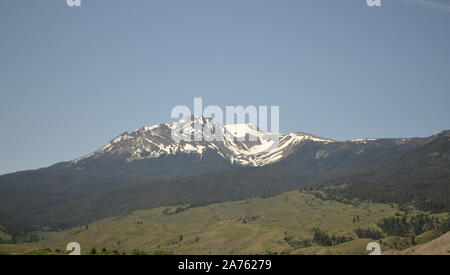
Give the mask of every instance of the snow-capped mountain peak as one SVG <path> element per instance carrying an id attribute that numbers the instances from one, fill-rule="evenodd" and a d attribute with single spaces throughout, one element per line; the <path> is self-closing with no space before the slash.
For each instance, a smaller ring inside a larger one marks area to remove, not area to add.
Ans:
<path id="1" fill-rule="evenodd" d="M 286 135 L 261 131 L 253 124 L 235 124 L 223 125 L 209 118 L 195 116 L 191 116 L 169 123 L 143 127 L 130 133 L 126 132 L 118 136 L 97 151 L 72 162 L 76 164 L 83 161 L 116 154 L 125 154 L 127 162 L 160 157 L 165 155 L 186 154 L 196 154 L 201 158 L 205 151 L 210 150 L 215 152 L 232 163 L 245 166 L 261 166 L 276 162 L 292 153 L 297 145 L 306 141 L 326 143 L 334 142 L 332 140 L 318 137 L 304 133 L 293 133 Z M 177 133 L 178 140 L 173 138 L 173 130 Z M 202 137 L 196 139 L 195 135 Z"/>

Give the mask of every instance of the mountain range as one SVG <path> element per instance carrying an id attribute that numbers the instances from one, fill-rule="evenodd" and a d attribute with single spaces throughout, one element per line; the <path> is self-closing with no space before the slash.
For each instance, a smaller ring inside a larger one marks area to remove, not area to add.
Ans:
<path id="1" fill-rule="evenodd" d="M 13 220 L 27 230 L 47 228 L 63 228 L 90 223 L 102 218 L 126 214 L 136 210 L 176 204 L 203 205 L 218 202 L 241 200 L 254 197 L 265 197 L 300 188 L 321 188 L 338 185 L 346 187 L 329 193 L 330 196 L 398 203 L 411 203 L 430 211 L 445 211 L 450 209 L 450 130 L 427 138 L 363 139 L 348 141 L 336 141 L 300 132 L 277 135 L 263 131 L 250 124 L 222 125 L 209 118 L 199 117 L 188 117 L 175 122 L 140 128 L 130 133 L 122 133 L 95 152 L 77 159 L 36 170 L 24 171 L 0 176 L 0 220 Z M 183 130 L 183 134 L 192 136 L 198 133 L 195 124 L 213 128 L 222 140 L 175 141 L 171 134 L 172 129 Z M 279 145 L 273 148 L 274 136 L 278 139 Z"/>
<path id="2" fill-rule="evenodd" d="M 269 132 L 261 131 L 255 126 L 251 124 L 238 124 L 222 125 L 209 118 L 195 116 L 191 116 L 172 123 L 162 124 L 140 128 L 130 133 L 126 132 L 116 137 L 100 149 L 93 153 L 73 161 L 72 164 L 82 165 L 90 160 L 115 156 L 121 156 L 127 163 L 138 160 L 153 159 L 166 156 L 181 154 L 192 154 L 202 158 L 204 153 L 210 151 L 226 160 L 231 164 L 243 166 L 262 166 L 276 162 L 292 153 L 296 145 L 308 140 L 323 143 L 335 142 L 330 139 L 322 138 L 303 133 L 293 133 L 286 135 L 276 135 L 279 144 L 271 149 L 275 142 L 275 135 Z M 210 132 L 218 132 L 218 138 L 214 140 L 214 136 L 207 137 L 204 131 L 195 128 L 196 124 L 201 125 L 202 129 L 207 128 L 214 129 Z M 171 131 L 179 130 L 180 135 L 189 137 L 186 142 L 184 139 L 177 141 L 172 138 Z M 192 138 L 197 133 L 203 140 L 197 142 Z"/>

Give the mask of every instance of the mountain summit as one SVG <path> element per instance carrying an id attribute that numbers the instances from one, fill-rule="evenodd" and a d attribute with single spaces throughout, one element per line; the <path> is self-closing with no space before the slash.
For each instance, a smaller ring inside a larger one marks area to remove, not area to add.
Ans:
<path id="1" fill-rule="evenodd" d="M 245 166 L 261 166 L 276 162 L 291 154 L 295 146 L 306 141 L 325 143 L 335 142 L 333 140 L 319 137 L 304 133 L 276 134 L 259 130 L 254 124 L 235 124 L 223 125 L 210 118 L 191 116 L 175 122 L 143 127 L 132 132 L 119 135 L 97 151 L 73 161 L 74 165 L 84 161 L 112 155 L 126 155 L 126 162 L 156 158 L 167 155 L 186 154 L 194 154 L 201 158 L 206 151 L 212 151 L 233 164 Z M 196 129 L 195 124 L 200 125 L 202 129 L 209 127 L 211 132 L 218 133 L 219 139 L 206 135 L 200 130 Z M 180 131 L 180 136 L 188 138 L 177 141 L 172 136 L 172 131 Z M 200 135 L 202 141 L 196 141 L 192 138 L 195 134 Z M 278 139 L 278 145 L 276 145 L 276 139 Z"/>

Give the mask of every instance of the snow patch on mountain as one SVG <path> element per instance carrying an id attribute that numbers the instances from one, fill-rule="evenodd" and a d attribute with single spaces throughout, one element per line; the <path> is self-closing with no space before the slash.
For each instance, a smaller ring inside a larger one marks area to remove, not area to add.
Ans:
<path id="1" fill-rule="evenodd" d="M 366 144 L 372 141 L 377 141 L 377 139 L 373 138 L 368 138 L 364 139 L 357 139 L 351 140 L 351 142 L 358 143 Z"/>

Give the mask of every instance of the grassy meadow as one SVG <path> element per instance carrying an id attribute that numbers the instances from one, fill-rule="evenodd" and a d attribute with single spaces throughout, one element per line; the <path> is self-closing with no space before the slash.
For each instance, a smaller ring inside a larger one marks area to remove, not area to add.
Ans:
<path id="1" fill-rule="evenodd" d="M 160 253 L 187 254 L 369 254 L 365 249 L 370 239 L 358 239 L 353 230 L 357 228 L 374 228 L 376 222 L 384 217 L 393 216 L 398 210 L 393 205 L 370 203 L 361 203 L 357 205 L 346 204 L 331 200 L 323 200 L 308 191 L 294 191 L 268 198 L 257 198 L 243 201 L 214 204 L 203 207 L 191 208 L 187 205 L 183 206 L 162 207 L 148 210 L 137 211 L 125 216 L 108 218 L 88 225 L 81 226 L 58 232 L 39 232 L 39 242 L 0 245 L 0 253 L 20 254 L 41 249 L 63 252 L 68 242 L 79 242 L 83 253 L 89 253 L 94 246 L 98 252 L 105 247 L 109 251 L 117 250 L 121 253 L 126 252 L 141 251 L 149 254 Z M 352 237 L 354 240 L 330 247 L 312 246 L 306 248 L 303 242 L 313 237 L 313 228 L 318 228 L 330 234 Z"/>

